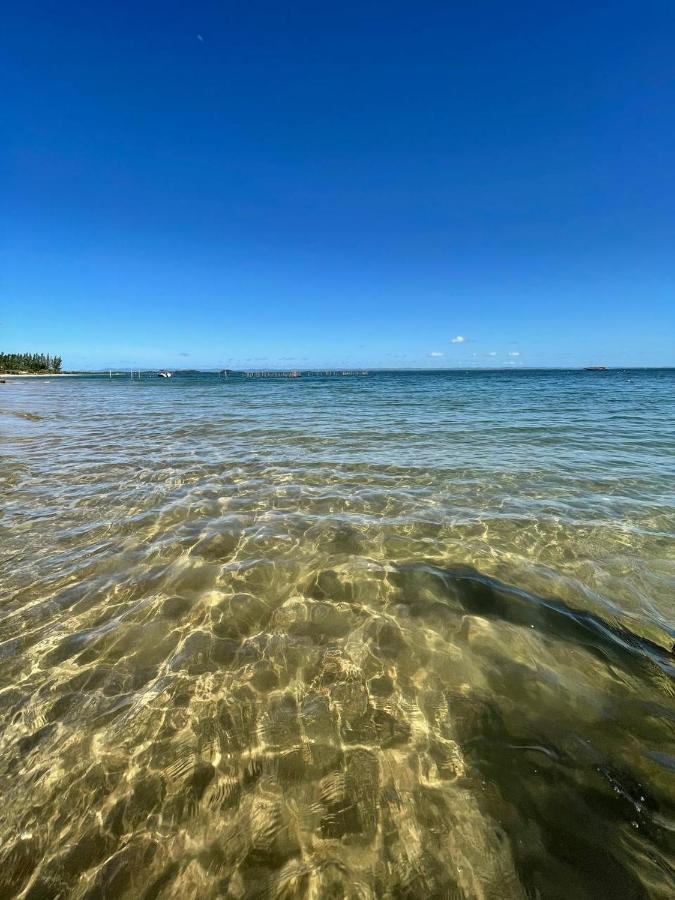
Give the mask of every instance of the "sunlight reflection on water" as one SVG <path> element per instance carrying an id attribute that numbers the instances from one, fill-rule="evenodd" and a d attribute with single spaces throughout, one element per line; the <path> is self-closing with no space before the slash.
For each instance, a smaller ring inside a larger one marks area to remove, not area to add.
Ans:
<path id="1" fill-rule="evenodd" d="M 234 382 L 213 377 L 140 380 L 69 379 L 3 384 L 0 399 L 2 512 L 0 655 L 0 895 L 39 897 L 670 897 L 673 893 L 673 657 L 675 373 L 518 373 L 373 375 L 365 379 Z"/>

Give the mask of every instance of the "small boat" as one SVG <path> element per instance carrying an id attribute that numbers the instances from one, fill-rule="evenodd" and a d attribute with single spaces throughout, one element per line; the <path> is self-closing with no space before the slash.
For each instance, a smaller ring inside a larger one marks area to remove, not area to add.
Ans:
<path id="1" fill-rule="evenodd" d="M 162 371 L 158 373 L 158 377 L 163 378 L 171 378 L 173 374 L 172 372 L 166 371 Z"/>
<path id="2" fill-rule="evenodd" d="M 584 371 L 592 371 L 594 372 L 605 371 L 609 370 L 607 366 L 590 366 L 584 368 Z"/>

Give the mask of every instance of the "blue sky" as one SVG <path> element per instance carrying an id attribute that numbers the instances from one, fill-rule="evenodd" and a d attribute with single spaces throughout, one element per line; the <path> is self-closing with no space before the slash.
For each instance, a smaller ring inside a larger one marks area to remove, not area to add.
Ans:
<path id="1" fill-rule="evenodd" d="M 589 2 L 284 3 L 33 3 L 29 1 L 4 8 L 2 160 L 5 208 L 0 277 L 0 349 L 61 353 L 67 367 L 148 366 L 310 366 L 675 365 L 675 5 L 671 2 Z"/>

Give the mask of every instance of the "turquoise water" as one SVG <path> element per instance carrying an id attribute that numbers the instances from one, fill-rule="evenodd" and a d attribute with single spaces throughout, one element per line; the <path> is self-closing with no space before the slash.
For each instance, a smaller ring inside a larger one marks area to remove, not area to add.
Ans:
<path id="1" fill-rule="evenodd" d="M 674 891 L 675 717 L 673 645 L 675 606 L 675 371 L 374 373 L 367 377 L 240 381 L 213 376 L 17 379 L 0 386 L 0 488 L 2 495 L 0 562 L 0 896 L 38 897 L 671 897 Z"/>

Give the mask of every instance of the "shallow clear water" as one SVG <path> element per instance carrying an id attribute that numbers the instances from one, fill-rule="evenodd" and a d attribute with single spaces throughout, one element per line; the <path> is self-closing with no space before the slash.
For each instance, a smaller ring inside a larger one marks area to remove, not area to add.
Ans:
<path id="1" fill-rule="evenodd" d="M 675 600 L 675 372 L 375 374 L 365 378 L 236 381 L 210 377 L 26 380 L 0 386 L 0 797 L 0 896 L 53 897 L 579 898 L 672 897 L 675 838 L 675 715 L 673 639 Z"/>

